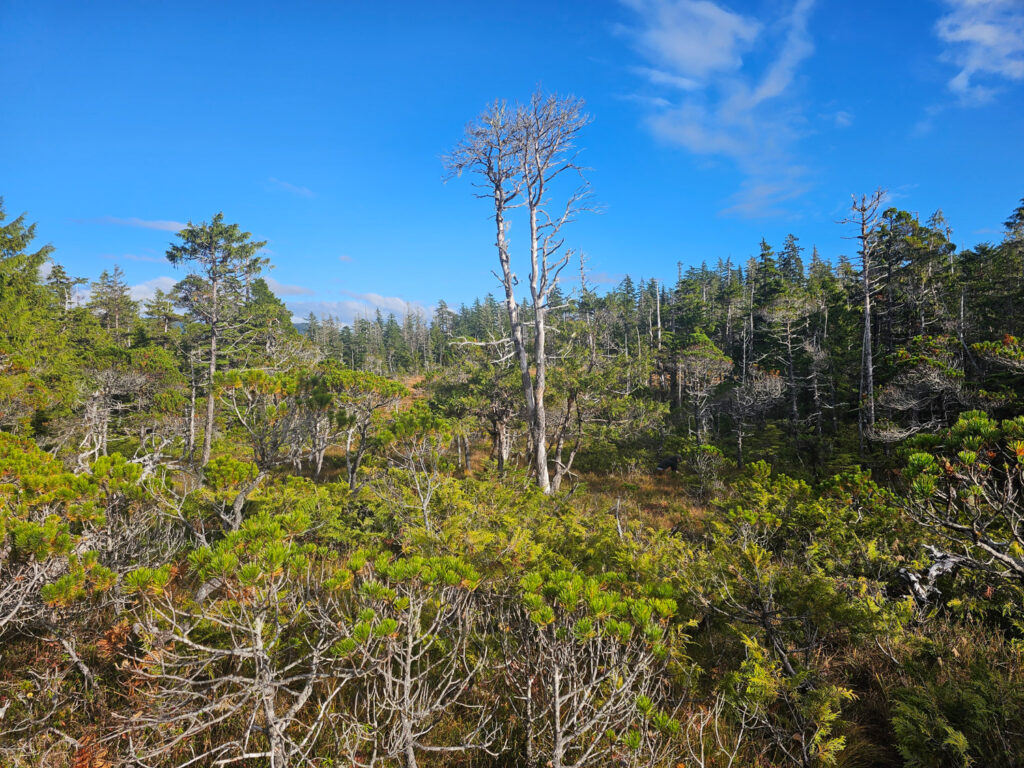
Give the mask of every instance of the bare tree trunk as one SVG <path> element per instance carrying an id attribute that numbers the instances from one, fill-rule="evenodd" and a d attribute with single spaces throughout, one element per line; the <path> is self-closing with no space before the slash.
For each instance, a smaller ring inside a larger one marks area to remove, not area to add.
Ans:
<path id="1" fill-rule="evenodd" d="M 527 768 L 535 768 L 537 763 L 534 727 L 534 715 L 533 684 L 536 676 L 532 675 L 528 679 L 525 694 L 525 717 L 526 739 L 525 751 L 526 763 Z"/>
<path id="2" fill-rule="evenodd" d="M 504 422 L 495 423 L 495 431 L 497 466 L 499 474 L 503 474 L 510 454 L 510 443 L 507 426 Z"/>
<path id="3" fill-rule="evenodd" d="M 583 209 L 581 203 L 589 196 L 586 182 L 569 195 L 562 213 L 550 214 L 547 185 L 565 171 L 580 173 L 573 154 L 576 137 L 589 120 L 579 100 L 535 94 L 528 105 L 518 105 L 511 113 L 504 103 L 496 103 L 483 114 L 478 122 L 469 126 L 465 140 L 445 162 L 452 176 L 470 169 L 487 179 L 482 185 L 493 202 L 498 254 L 513 351 L 519 365 L 537 485 L 546 493 L 550 493 L 550 477 L 547 464 L 545 395 L 546 385 L 546 302 L 557 282 L 559 272 L 568 263 L 570 254 L 562 249 L 561 228 Z M 534 324 L 533 375 L 525 342 L 523 323 L 513 292 L 517 279 L 512 271 L 507 236 L 506 210 L 525 204 L 529 217 L 530 257 L 530 298 Z"/>
<path id="4" fill-rule="evenodd" d="M 190 357 L 190 397 L 187 415 L 186 454 L 191 462 L 194 456 L 195 444 L 195 426 L 197 389 L 197 385 L 194 362 Z"/>
<path id="5" fill-rule="evenodd" d="M 327 439 L 322 442 L 318 443 L 313 452 L 314 470 L 314 481 L 319 482 L 321 476 L 327 448 Z"/>
<path id="6" fill-rule="evenodd" d="M 677 359 L 675 369 L 676 406 L 680 411 L 683 407 L 683 384 L 682 363 L 680 359 Z"/>
<path id="7" fill-rule="evenodd" d="M 660 284 L 655 280 L 656 298 L 656 311 L 657 333 L 657 349 L 660 351 L 662 344 L 662 331 L 661 312 L 660 289 Z"/>
<path id="8" fill-rule="evenodd" d="M 556 667 L 553 672 L 552 687 L 553 720 L 552 724 L 553 738 L 552 756 L 551 763 L 552 768 L 562 768 L 565 747 L 563 737 L 563 728 L 561 706 L 563 701 L 560 670 Z"/>
<path id="9" fill-rule="evenodd" d="M 232 505 L 231 530 L 237 530 L 241 527 L 242 521 L 242 514 L 245 503 L 250 495 L 266 476 L 266 472 L 260 470 L 256 477 L 244 484 L 235 498 Z"/>
<path id="10" fill-rule="evenodd" d="M 214 382 L 216 373 L 217 353 L 217 347 L 219 331 L 218 305 L 218 282 L 214 280 L 211 287 L 212 293 L 212 308 L 210 324 L 210 337 L 208 380 L 205 426 L 201 462 L 202 467 L 210 461 L 215 414 Z"/>
<path id="11" fill-rule="evenodd" d="M 742 363 L 741 382 L 745 384 L 747 380 L 753 352 L 754 320 L 754 286 L 752 282 L 750 288 L 748 306 L 748 315 L 744 322 L 743 347 Z"/>
<path id="12" fill-rule="evenodd" d="M 536 372 L 534 384 L 534 420 L 533 424 L 535 468 L 538 486 L 546 494 L 551 492 L 550 478 L 547 459 L 547 416 L 544 400 L 546 385 L 546 331 L 544 323 L 545 309 L 537 306 L 535 324 L 535 340 Z"/>
<path id="13" fill-rule="evenodd" d="M 863 328 L 861 374 L 860 381 L 860 416 L 858 421 L 860 449 L 862 456 L 866 450 L 868 437 L 875 424 L 873 360 L 871 284 L 872 253 L 873 247 L 872 238 L 877 218 L 877 211 L 886 194 L 879 188 L 870 196 L 862 195 L 859 203 L 855 197 L 852 206 L 853 216 L 845 221 L 859 225 L 859 232 L 862 279 L 864 324 Z"/>
<path id="14" fill-rule="evenodd" d="M 415 750 L 415 740 L 411 715 L 413 711 L 412 692 L 412 662 L 415 651 L 415 636 L 413 622 L 419 623 L 419 612 L 418 607 L 410 611 L 407 621 L 406 630 L 406 645 L 403 650 L 402 669 L 402 734 L 405 762 L 405 768 L 417 768 L 417 762 Z"/>
<path id="15" fill-rule="evenodd" d="M 791 323 L 787 323 L 786 328 L 786 338 L 788 383 L 790 392 L 790 409 L 791 413 L 790 417 L 793 430 L 795 431 L 799 417 L 797 393 L 795 374 L 792 327 Z"/>
<path id="16" fill-rule="evenodd" d="M 506 237 L 505 206 L 504 191 L 502 185 L 496 184 L 494 194 L 495 204 L 496 242 L 502 274 L 502 283 L 505 293 L 505 301 L 509 319 L 514 353 L 519 366 L 525 405 L 525 415 L 534 445 L 544 446 L 544 438 L 537 442 L 537 411 L 535 385 L 530 369 L 528 353 L 524 339 L 523 326 L 513 289 L 516 279 L 511 269 L 510 256 Z"/>
<path id="17" fill-rule="evenodd" d="M 860 396 L 861 403 L 860 436 L 861 454 L 865 451 L 866 437 L 868 432 L 873 428 L 875 419 L 873 387 L 873 361 L 870 290 L 867 277 L 869 264 L 865 263 L 865 291 L 863 308 L 864 316 L 864 321 L 862 343 L 862 362 Z"/>
<path id="18" fill-rule="evenodd" d="M 811 375 L 812 400 L 814 407 L 814 412 L 813 416 L 815 424 L 815 431 L 819 438 L 822 434 L 822 423 L 823 419 L 822 404 L 819 380 L 819 372 L 816 363 L 812 362 L 810 375 Z"/>

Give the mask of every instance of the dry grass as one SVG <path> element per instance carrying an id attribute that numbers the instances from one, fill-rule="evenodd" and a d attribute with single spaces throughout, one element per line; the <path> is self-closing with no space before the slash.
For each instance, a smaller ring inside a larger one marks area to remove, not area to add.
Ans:
<path id="1" fill-rule="evenodd" d="M 610 507 L 621 501 L 622 507 L 627 517 L 638 519 L 652 527 L 665 529 L 699 527 L 706 514 L 706 510 L 690 497 L 680 477 L 672 472 L 639 474 L 626 477 L 610 474 L 584 473 L 579 479 L 586 484 L 587 492 L 598 504 Z"/>

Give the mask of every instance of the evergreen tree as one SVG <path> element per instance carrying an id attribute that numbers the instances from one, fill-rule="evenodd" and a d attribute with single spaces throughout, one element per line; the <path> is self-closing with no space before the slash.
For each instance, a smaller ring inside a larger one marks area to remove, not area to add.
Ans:
<path id="1" fill-rule="evenodd" d="M 130 290 L 124 278 L 124 271 L 116 265 L 111 273 L 104 269 L 96 282 L 92 282 L 88 306 L 98 318 L 102 326 L 111 336 L 115 344 L 125 347 L 130 339 L 130 335 L 138 313 L 138 305 L 130 296 Z"/>
<path id="2" fill-rule="evenodd" d="M 207 359 L 207 398 L 201 462 L 204 466 L 211 458 L 215 411 L 215 400 L 213 386 L 218 364 L 219 345 L 225 332 L 237 325 L 238 316 L 248 289 L 268 261 L 256 255 L 267 242 L 251 240 L 251 233 L 241 231 L 237 224 L 225 224 L 223 213 L 218 213 L 207 223 L 194 224 L 190 221 L 178 235 L 181 242 L 172 244 L 167 252 L 167 259 L 174 265 L 191 264 L 198 270 L 175 287 L 181 303 L 194 318 L 206 326 L 208 335 Z"/>
<path id="3" fill-rule="evenodd" d="M 801 285 L 804 279 L 804 267 L 801 255 L 804 249 L 798 245 L 798 238 L 790 233 L 785 239 L 782 249 L 779 255 L 778 266 L 780 274 L 787 284 L 797 286 Z"/>

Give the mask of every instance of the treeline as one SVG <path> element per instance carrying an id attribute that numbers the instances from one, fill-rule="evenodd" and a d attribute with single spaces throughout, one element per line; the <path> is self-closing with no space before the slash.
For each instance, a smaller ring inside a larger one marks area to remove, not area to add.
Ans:
<path id="1" fill-rule="evenodd" d="M 949 425 L 961 411 L 979 408 L 1005 415 L 1015 413 L 1022 351 L 1017 340 L 1024 332 L 1024 267 L 1024 202 L 1006 219 L 1002 241 L 958 250 L 941 211 L 922 222 L 917 215 L 895 208 L 878 208 L 867 219 L 867 236 L 852 260 L 844 255 L 833 265 L 790 234 L 778 249 L 762 240 L 758 255 L 741 264 L 721 259 L 713 266 L 679 266 L 674 285 L 626 276 L 617 287 L 599 295 L 583 274 L 579 288 L 567 296 L 558 288 L 549 299 L 553 360 L 560 360 L 584 324 L 599 356 L 633 358 L 642 363 L 644 397 L 672 408 L 672 422 L 743 463 L 744 443 L 755 432 L 769 437 L 754 441 L 793 470 L 822 476 L 832 469 L 852 466 L 917 433 Z M 304 333 L 326 355 L 353 367 L 393 376 L 445 371 L 467 355 L 468 346 L 484 346 L 493 351 L 510 337 L 507 309 L 492 295 L 454 310 L 440 300 L 429 322 L 419 315 L 355 320 L 351 327 L 310 316 Z M 530 339 L 532 308 L 525 299 L 518 308 Z M 869 361 L 872 374 L 870 398 L 866 380 Z M 865 348 L 865 325 L 871 331 Z"/>
<path id="2" fill-rule="evenodd" d="M 865 271 L 863 253 L 832 265 L 790 235 L 777 251 L 765 241 L 747 263 L 680 268 L 674 285 L 627 277 L 615 288 L 599 295 L 583 273 L 582 286 L 567 296 L 558 286 L 549 298 L 551 360 L 569 359 L 583 327 L 595 358 L 631 360 L 636 370 L 628 382 L 631 395 L 672 411 L 668 422 L 743 463 L 744 453 L 762 457 L 766 448 L 792 471 L 822 477 L 835 469 L 884 458 L 889 444 L 948 425 L 963 411 L 978 408 L 1003 416 L 1015 413 L 1024 319 L 1020 298 L 1024 285 L 1024 204 L 1007 218 L 1002 242 L 957 250 L 941 212 L 922 223 L 915 215 L 893 208 L 880 211 L 871 223 Z M 58 343 L 75 361 L 103 353 L 187 358 L 187 367 L 162 357 L 167 368 L 188 379 L 189 404 L 202 403 L 210 367 L 208 329 L 185 280 L 170 294 L 159 290 L 147 301 L 134 302 L 119 266 L 91 281 L 71 277 L 56 263 L 41 282 L 29 275 L 47 264 L 47 248 L 24 260 L 21 278 L 11 270 L 9 290 L 21 294 L 8 322 L 9 360 L 29 353 L 59 359 Z M 498 348 L 510 338 L 507 308 L 490 295 L 454 310 L 440 300 L 429 320 L 418 313 L 358 318 L 350 326 L 310 315 L 300 332 L 310 343 L 306 354 L 385 376 L 451 376 L 468 357 L 510 361 Z M 214 324 L 228 328 L 223 366 L 233 368 L 255 343 L 265 348 L 299 342 L 288 311 L 256 273 L 241 276 L 221 301 L 236 317 Z M 68 408 L 57 364 L 22 393 L 41 408 L 12 398 L 0 416 L 0 425 L 11 428 L 33 418 L 37 436 L 45 435 L 52 416 Z M 524 300 L 517 309 L 526 322 L 526 343 L 532 345 L 531 306 Z M 107 388 L 132 388 L 125 372 L 121 382 L 108 381 Z M 13 242 L 19 239 L 18 221 L 6 227 Z M 869 284 L 869 313 L 864 314 L 865 278 Z M 871 398 L 866 395 L 868 362 L 872 373 Z M 870 353 L 865 353 L 865 325 L 870 331 Z M 54 404 L 43 403 L 52 387 Z"/>

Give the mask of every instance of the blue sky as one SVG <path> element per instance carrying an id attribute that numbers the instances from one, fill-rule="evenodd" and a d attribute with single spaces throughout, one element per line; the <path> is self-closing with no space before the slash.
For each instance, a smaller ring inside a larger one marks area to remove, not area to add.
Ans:
<path id="1" fill-rule="evenodd" d="M 621 2 L 338 2 L 306 3 L 68 2 L 0 0 L 0 63 L 6 108 L 0 127 L 0 190 L 10 216 L 26 211 L 72 274 L 91 277 L 120 263 L 139 297 L 182 277 L 162 257 L 179 222 L 205 220 L 218 211 L 269 243 L 272 285 L 299 316 L 312 310 L 351 319 L 355 313 L 464 302 L 497 289 L 489 212 L 464 179 L 443 184 L 440 157 L 458 141 L 465 124 L 495 98 L 526 99 L 536 87 L 583 97 L 594 120 L 584 136 L 584 159 L 602 214 L 586 216 L 568 230 L 568 245 L 585 251 L 596 279 L 612 285 L 624 274 L 674 280 L 677 261 L 686 265 L 754 255 L 762 237 L 777 246 L 789 231 L 830 259 L 853 249 L 841 224 L 851 194 L 887 187 L 895 205 L 926 215 L 942 207 L 961 246 L 999 238 L 1001 224 L 1024 193 L 1024 0 L 794 1 L 628 0 Z"/>

